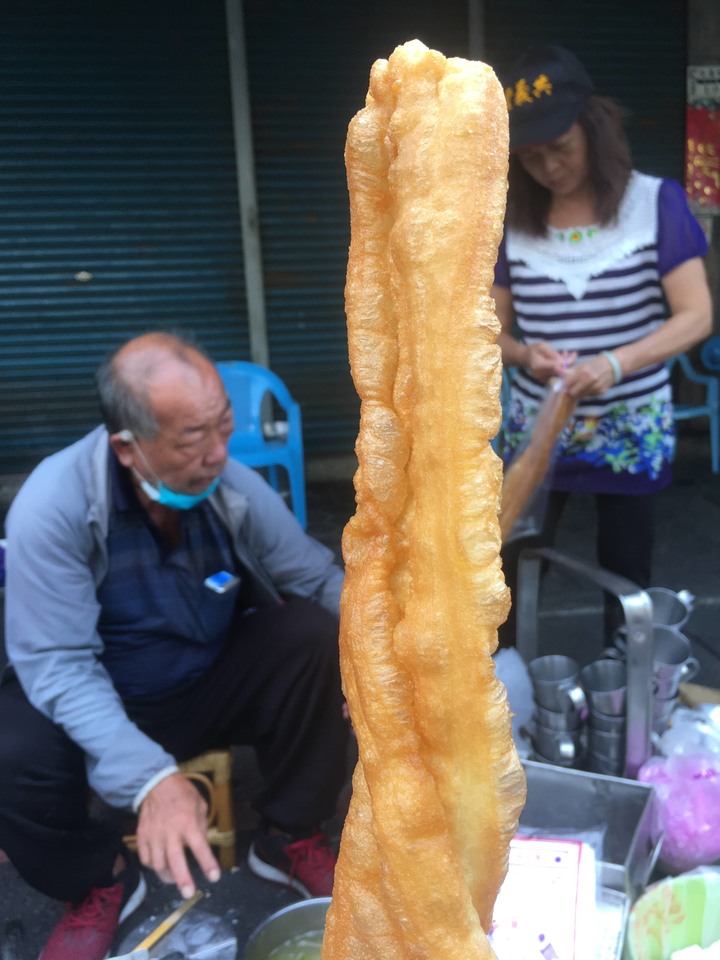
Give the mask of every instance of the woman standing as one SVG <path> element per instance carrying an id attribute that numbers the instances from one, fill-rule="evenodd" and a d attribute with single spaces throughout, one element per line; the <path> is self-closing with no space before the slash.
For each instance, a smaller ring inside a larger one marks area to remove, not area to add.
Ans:
<path id="1" fill-rule="evenodd" d="M 634 172 L 618 105 L 595 94 L 591 79 L 575 56 L 559 46 L 531 47 L 513 69 L 505 84 L 510 114 L 510 171 L 506 230 L 497 265 L 494 295 L 502 332 L 499 338 L 505 365 L 515 368 L 505 442 L 509 455 L 525 443 L 549 378 L 562 374 L 566 390 L 578 400 L 577 411 L 562 434 L 552 472 L 546 520 L 540 543 L 550 543 L 567 498 L 575 491 L 594 494 L 597 506 L 597 560 L 599 565 L 644 587 L 650 586 L 653 537 L 654 494 L 669 483 L 674 437 L 670 387 L 664 361 L 705 338 L 711 331 L 711 301 L 702 260 L 707 248 L 704 234 L 689 209 L 680 183 Z M 506 576 L 512 590 L 515 586 L 517 555 L 522 542 L 504 550 Z M 502 643 L 514 643 L 514 624 L 509 621 L 501 635 Z M 607 614 L 606 630 L 613 630 L 612 614 Z"/>

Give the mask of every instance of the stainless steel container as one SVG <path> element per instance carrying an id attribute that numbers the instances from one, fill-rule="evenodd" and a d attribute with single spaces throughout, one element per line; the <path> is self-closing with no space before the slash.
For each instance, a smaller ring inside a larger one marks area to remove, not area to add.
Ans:
<path id="1" fill-rule="evenodd" d="M 658 855 L 660 842 L 652 837 L 653 789 L 651 785 L 631 780 L 526 760 L 523 762 L 527 779 L 527 802 L 519 820 L 522 828 L 533 828 L 544 832 L 559 831 L 563 837 L 604 827 L 603 851 L 601 865 L 601 886 L 625 893 L 633 903 L 648 881 Z"/>
<path id="2" fill-rule="evenodd" d="M 245 949 L 244 960 L 266 960 L 271 951 L 285 943 L 293 937 L 303 934 L 308 934 L 324 930 L 326 915 L 331 901 L 330 897 L 305 900 L 292 904 L 274 913 L 259 925 L 251 935 Z"/>

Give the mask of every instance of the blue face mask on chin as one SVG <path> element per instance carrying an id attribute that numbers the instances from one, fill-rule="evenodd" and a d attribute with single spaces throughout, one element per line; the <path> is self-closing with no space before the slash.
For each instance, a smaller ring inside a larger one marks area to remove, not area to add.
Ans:
<path id="1" fill-rule="evenodd" d="M 144 478 L 133 466 L 133 472 L 137 479 L 140 487 L 150 500 L 154 502 L 175 510 L 189 510 L 206 500 L 216 489 L 220 481 L 220 476 L 216 477 L 206 489 L 197 494 L 188 494 L 174 491 L 157 478 L 157 484 L 153 484 Z M 125 430 L 120 432 L 121 439 L 125 442 L 131 442 L 142 458 L 148 470 L 156 476 L 131 431 Z"/>
<path id="2" fill-rule="evenodd" d="M 150 499 L 159 504 L 178 510 L 189 510 L 205 500 L 214 492 L 220 481 L 220 477 L 215 478 L 205 490 L 197 494 L 186 494 L 172 490 L 160 481 L 156 487 L 136 473 L 141 488 Z"/>

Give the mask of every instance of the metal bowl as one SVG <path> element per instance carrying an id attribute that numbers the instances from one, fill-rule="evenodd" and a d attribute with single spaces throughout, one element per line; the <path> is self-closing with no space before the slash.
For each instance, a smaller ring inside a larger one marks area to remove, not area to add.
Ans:
<path id="1" fill-rule="evenodd" d="M 327 911 L 331 901 L 331 897 L 324 897 L 299 901 L 276 912 L 261 923 L 250 936 L 245 949 L 244 960 L 266 960 L 270 952 L 293 937 L 324 929 Z"/>

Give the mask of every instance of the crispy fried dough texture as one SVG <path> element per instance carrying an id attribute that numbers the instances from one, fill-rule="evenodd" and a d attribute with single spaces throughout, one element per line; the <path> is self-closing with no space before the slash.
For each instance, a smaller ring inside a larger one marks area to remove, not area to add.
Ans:
<path id="1" fill-rule="evenodd" d="M 508 848 L 525 796 L 525 779 L 511 740 L 510 714 L 503 685 L 495 677 L 492 656 L 509 601 L 499 559 L 498 502 L 503 471 L 489 444 L 499 425 L 500 353 L 495 341 L 499 328 L 489 294 L 504 215 L 508 151 L 507 110 L 499 83 L 487 65 L 442 56 L 413 40 L 373 65 L 366 105 L 350 123 L 345 152 L 352 214 L 346 302 L 352 375 L 362 402 L 355 487 L 357 511 L 344 530 L 343 549 L 347 572 L 341 607 L 341 660 L 344 687 L 360 749 L 322 952 L 323 960 L 470 960 L 494 956 L 486 938 L 496 894 L 506 872 Z"/>

